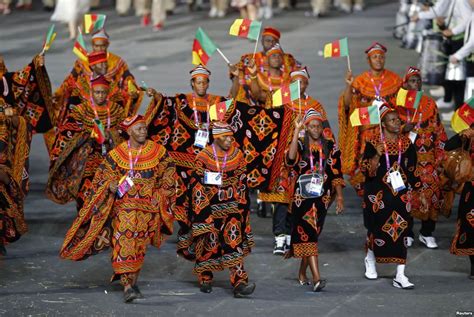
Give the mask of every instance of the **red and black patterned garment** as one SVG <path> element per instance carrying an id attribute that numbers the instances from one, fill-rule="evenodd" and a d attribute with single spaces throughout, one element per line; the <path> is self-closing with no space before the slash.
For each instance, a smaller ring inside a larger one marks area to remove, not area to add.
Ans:
<path id="1" fill-rule="evenodd" d="M 406 188 L 398 192 L 393 189 L 389 181 L 385 153 L 381 156 L 376 171 L 371 171 L 369 162 L 376 154 L 376 146 L 380 141 L 380 137 L 373 137 L 366 143 L 363 158 L 361 162 L 361 170 L 365 177 L 364 188 L 364 200 L 363 204 L 364 214 L 364 223 L 368 231 L 368 247 L 373 250 L 378 263 L 390 263 L 405 264 L 407 256 L 406 238 L 408 234 L 409 223 L 413 220 L 410 214 L 414 200 L 412 195 L 418 195 L 422 188 L 422 184 L 419 177 L 416 173 L 417 155 L 415 148 L 408 137 L 401 135 L 398 141 L 386 141 L 388 150 L 389 166 L 394 170 L 399 170 Z M 400 152 L 400 165 L 398 162 Z"/>
<path id="2" fill-rule="evenodd" d="M 247 192 L 246 165 L 242 152 L 237 148 L 233 146 L 225 153 L 216 149 L 219 165 L 218 170 L 215 155 L 212 146 L 208 146 L 196 156 L 195 169 L 190 179 L 190 207 L 189 217 L 191 224 L 191 229 L 187 235 L 181 236 L 177 246 L 179 254 L 190 260 L 195 261 L 194 273 L 198 275 L 201 282 L 212 280 L 212 271 L 219 271 L 229 267 L 231 275 L 231 282 L 234 287 L 242 282 L 248 282 L 248 277 L 243 267 L 243 258 L 250 252 L 254 242 L 249 220 L 249 213 Z M 204 184 L 204 178 L 205 171 L 222 172 L 222 186 Z"/>
<path id="3" fill-rule="evenodd" d="M 313 157 L 313 171 L 311 169 L 311 162 L 308 149 L 304 145 L 304 141 L 300 140 L 298 144 L 298 151 L 295 160 L 291 161 L 286 156 L 286 162 L 288 166 L 294 168 L 298 176 L 312 174 L 315 168 L 319 171 L 320 153 L 322 154 L 322 158 L 321 162 L 324 170 L 324 176 L 323 191 L 321 196 L 316 198 L 304 198 L 301 194 L 300 186 L 296 186 L 291 201 L 292 226 L 291 241 L 291 247 L 289 255 L 298 258 L 318 255 L 318 242 L 324 223 L 328 208 L 331 202 L 331 197 L 335 192 L 335 186 L 345 186 L 344 180 L 341 170 L 341 163 L 340 159 L 341 153 L 333 141 L 325 140 L 322 146 L 318 145 L 310 149 Z"/>

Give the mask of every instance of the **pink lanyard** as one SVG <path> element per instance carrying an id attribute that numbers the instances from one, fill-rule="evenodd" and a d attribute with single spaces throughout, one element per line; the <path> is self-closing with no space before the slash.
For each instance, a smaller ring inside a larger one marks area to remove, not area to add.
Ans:
<path id="1" fill-rule="evenodd" d="M 200 129 L 200 121 L 198 117 L 198 112 L 196 106 L 195 98 L 195 94 L 193 92 L 192 97 L 193 111 L 194 115 L 194 119 L 196 126 L 197 129 Z M 210 96 L 206 95 L 207 109 L 207 125 L 206 130 L 207 130 L 209 126 L 209 119 L 210 121 L 209 113 L 209 97 Z"/>
<path id="2" fill-rule="evenodd" d="M 385 73 L 383 73 L 380 79 L 380 81 L 379 85 L 375 85 L 375 82 L 372 76 L 370 70 L 368 73 L 371 81 L 373 85 L 375 92 L 375 98 L 377 99 L 381 99 L 381 91 L 383 83 Z"/>
<path id="3" fill-rule="evenodd" d="M 216 149 L 214 144 L 212 144 L 213 151 L 215 158 L 216 163 L 217 171 L 220 172 L 220 168 L 219 161 Z M 226 152 L 225 154 L 223 163 L 222 168 L 222 177 L 226 166 L 228 153 Z"/>
<path id="4" fill-rule="evenodd" d="M 271 76 L 269 72 L 268 75 L 268 83 L 269 91 L 272 92 L 273 92 L 273 87 L 271 81 Z M 282 76 L 279 76 L 280 84 L 279 88 L 280 87 L 281 89 L 282 80 Z"/>
<path id="5" fill-rule="evenodd" d="M 129 172 L 129 176 L 132 177 L 133 177 L 132 174 L 134 167 L 136 164 L 142 151 L 142 147 L 144 146 L 140 146 L 139 152 L 138 152 L 137 156 L 136 156 L 134 161 L 132 161 L 132 155 L 131 150 L 130 141 L 128 141 L 128 146 L 129 164 L 130 168 Z"/>
<path id="6" fill-rule="evenodd" d="M 388 147 L 384 137 L 383 132 L 381 135 L 384 146 L 386 161 L 387 171 L 390 171 L 391 166 L 389 157 L 388 152 Z M 401 156 L 402 142 L 400 138 L 399 137 L 398 146 L 398 165 L 400 168 L 401 160 Z"/>
<path id="7" fill-rule="evenodd" d="M 110 107 L 108 103 L 107 106 L 107 130 L 110 130 L 111 123 L 110 112 Z M 92 107 L 95 115 L 95 118 L 97 121 L 101 121 L 100 120 L 96 107 L 94 103 L 92 103 Z"/>
<path id="8" fill-rule="evenodd" d="M 322 146 L 320 142 L 320 146 L 318 150 L 319 152 L 319 171 L 321 175 L 323 172 L 322 155 Z M 310 149 L 310 163 L 311 173 L 313 173 L 315 172 L 314 163 L 313 159 L 314 159 L 311 148 Z"/>

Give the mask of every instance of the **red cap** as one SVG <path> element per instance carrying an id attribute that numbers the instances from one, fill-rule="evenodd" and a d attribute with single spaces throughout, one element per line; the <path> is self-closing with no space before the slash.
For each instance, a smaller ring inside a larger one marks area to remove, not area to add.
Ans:
<path id="1" fill-rule="evenodd" d="M 110 85 L 110 84 L 106 78 L 102 75 L 99 76 L 95 78 L 91 81 L 91 86 L 93 87 L 98 86 L 102 86 L 109 87 Z"/>
<path id="2" fill-rule="evenodd" d="M 133 126 L 141 122 L 146 123 L 144 116 L 137 114 L 137 115 L 130 117 L 126 118 L 121 124 L 120 122 L 120 128 L 124 131 L 126 131 Z"/>
<path id="3" fill-rule="evenodd" d="M 409 66 L 407 69 L 407 70 L 404 77 L 403 82 L 406 83 L 410 77 L 415 76 L 420 76 L 421 79 L 421 73 L 420 69 L 417 68 L 413 66 Z"/>
<path id="4" fill-rule="evenodd" d="M 278 40 L 279 40 L 281 35 L 279 31 L 275 28 L 271 27 L 265 27 L 263 31 L 262 36 L 268 35 L 273 37 Z"/>
<path id="5" fill-rule="evenodd" d="M 99 63 L 106 62 L 107 60 L 107 53 L 105 52 L 91 52 L 90 54 L 89 52 L 88 58 L 89 64 L 90 66 L 95 65 Z"/>
<path id="6" fill-rule="evenodd" d="M 365 53 L 369 56 L 377 52 L 385 54 L 387 52 L 387 48 L 381 44 L 377 42 L 375 42 L 365 50 Z"/>

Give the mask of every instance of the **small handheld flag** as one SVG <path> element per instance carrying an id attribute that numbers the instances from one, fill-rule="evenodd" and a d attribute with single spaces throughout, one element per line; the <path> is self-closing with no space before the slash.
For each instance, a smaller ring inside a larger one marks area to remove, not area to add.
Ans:
<path id="1" fill-rule="evenodd" d="M 84 17 L 84 29 L 86 34 L 93 33 L 94 33 L 104 28 L 106 19 L 106 15 L 102 14 L 85 14 Z"/>
<path id="2" fill-rule="evenodd" d="M 380 122 L 379 108 L 378 105 L 372 105 L 372 106 L 360 108 L 355 109 L 351 115 L 350 116 L 350 121 L 352 126 L 370 125 L 375 124 L 379 124 Z"/>
<path id="3" fill-rule="evenodd" d="M 332 58 L 345 57 L 349 56 L 348 43 L 347 38 L 344 38 L 339 40 L 329 43 L 324 46 L 324 58 Z"/>
<path id="4" fill-rule="evenodd" d="M 262 23 L 258 21 L 254 21 L 247 19 L 236 19 L 231 26 L 229 32 L 230 35 L 246 38 L 257 41 L 258 40 L 262 24 Z"/>
<path id="5" fill-rule="evenodd" d="M 215 53 L 218 49 L 216 45 L 209 37 L 202 28 L 198 28 L 193 44 L 192 55 L 192 63 L 195 65 L 199 65 L 201 64 L 205 66 L 209 60 L 211 55 Z"/>
<path id="6" fill-rule="evenodd" d="M 282 105 L 287 104 L 294 100 L 298 99 L 300 96 L 299 86 L 299 82 L 295 81 L 289 85 L 285 85 L 273 93 L 272 99 L 272 103 L 273 107 L 277 107 Z"/>
<path id="7" fill-rule="evenodd" d="M 412 90 L 407 90 L 403 88 L 400 88 L 399 93 L 398 91 L 396 102 L 397 106 L 402 106 L 411 109 L 417 109 L 419 106 L 423 93 L 422 91 Z"/>
<path id="8" fill-rule="evenodd" d="M 209 117 L 211 121 L 224 121 L 225 119 L 225 115 L 227 111 L 233 103 L 233 99 L 231 99 L 212 105 L 209 109 Z"/>
<path id="9" fill-rule="evenodd" d="M 42 53 L 43 53 L 49 50 L 52 44 L 56 37 L 57 33 L 55 31 L 54 33 L 55 26 L 54 24 L 50 26 L 46 35 L 43 45 Z"/>
<path id="10" fill-rule="evenodd" d="M 93 129 L 91 133 L 91 137 L 95 138 L 98 144 L 103 144 L 105 141 L 105 133 L 103 125 L 101 121 L 97 119 L 94 119 L 94 125 Z"/>
<path id="11" fill-rule="evenodd" d="M 73 51 L 76 56 L 80 59 L 85 62 L 88 62 L 88 56 L 87 58 L 88 53 L 87 51 L 85 42 L 81 31 L 79 27 L 79 32 L 74 45 Z"/>
<path id="12" fill-rule="evenodd" d="M 474 97 L 472 97 L 463 104 L 459 109 L 455 111 L 451 120 L 451 125 L 454 131 L 458 133 L 466 129 L 470 128 L 471 125 L 474 124 Z"/>

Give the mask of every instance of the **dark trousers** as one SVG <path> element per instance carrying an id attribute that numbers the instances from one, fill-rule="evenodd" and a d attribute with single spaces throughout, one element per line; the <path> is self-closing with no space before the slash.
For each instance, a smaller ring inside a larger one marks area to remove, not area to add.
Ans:
<path id="1" fill-rule="evenodd" d="M 281 234 L 290 235 L 291 233 L 291 218 L 288 212 L 288 205 L 280 203 L 272 203 L 273 219 L 273 232 L 274 236 L 283 235 Z"/>
<path id="2" fill-rule="evenodd" d="M 436 226 L 436 222 L 430 219 L 426 220 L 423 220 L 421 223 L 420 234 L 426 237 L 432 236 Z M 413 226 L 414 222 L 415 221 L 411 221 L 410 223 L 409 221 L 409 229 L 408 236 L 414 238 Z"/>

